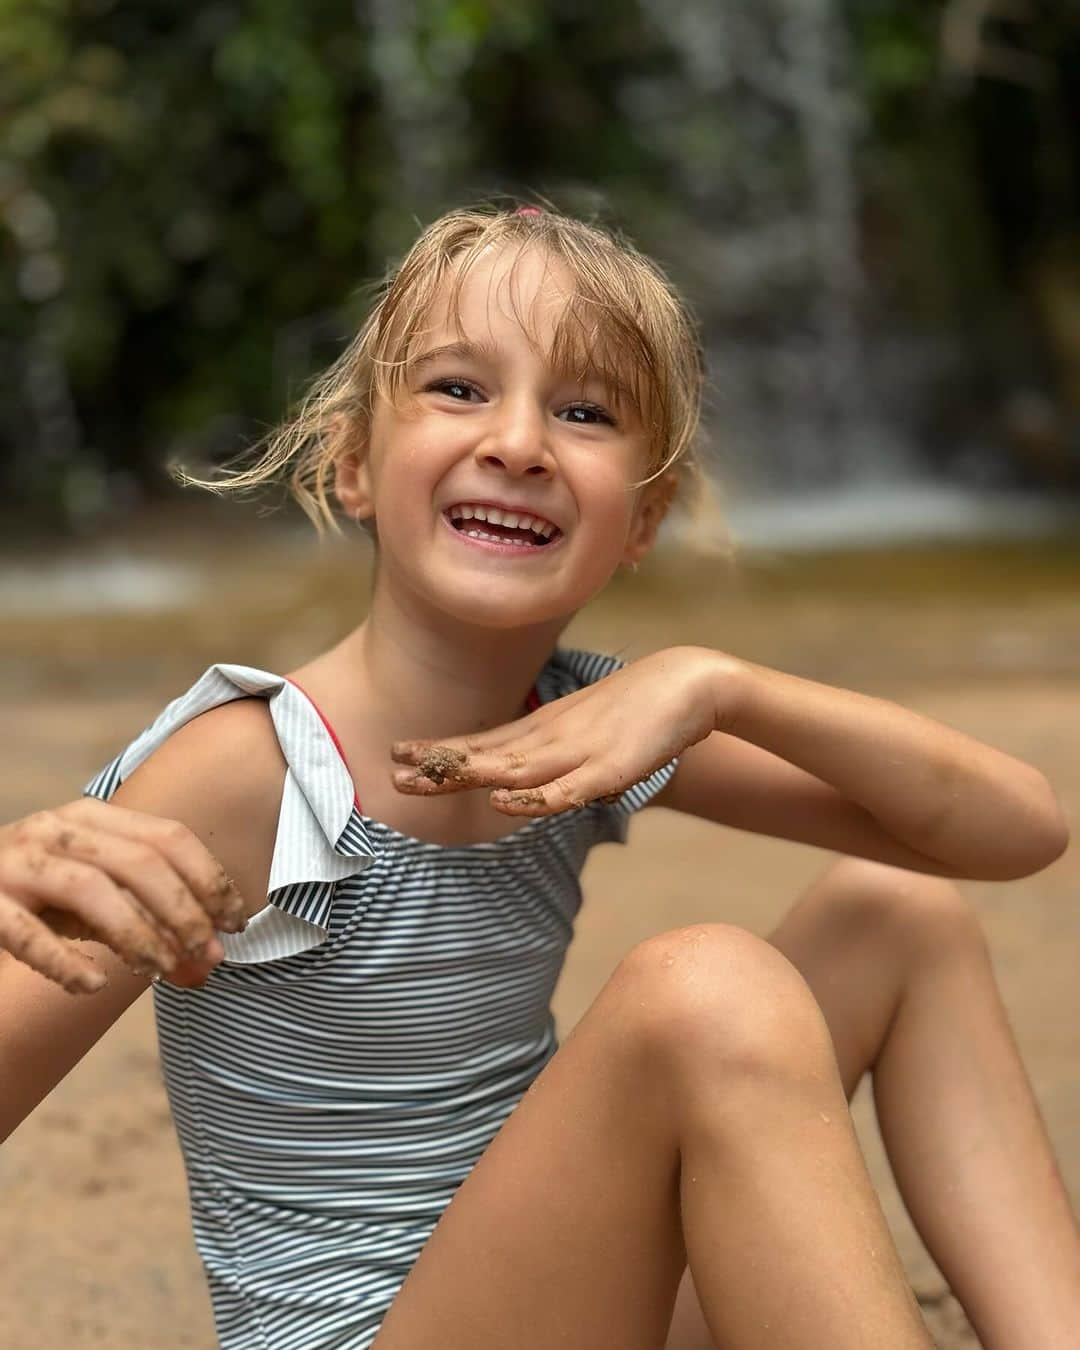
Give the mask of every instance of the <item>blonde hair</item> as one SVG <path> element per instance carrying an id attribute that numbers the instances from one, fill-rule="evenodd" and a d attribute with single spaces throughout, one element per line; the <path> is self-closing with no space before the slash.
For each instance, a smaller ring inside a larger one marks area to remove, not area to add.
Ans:
<path id="1" fill-rule="evenodd" d="M 691 313 L 658 266 L 612 230 L 531 205 L 512 210 L 486 204 L 450 211 L 429 225 L 378 288 L 367 319 L 341 356 L 313 382 L 293 415 L 246 453 L 256 455 L 251 465 L 213 480 L 196 478 L 174 464 L 170 469 L 177 481 L 221 494 L 249 490 L 282 480 L 321 536 L 325 525 L 341 533 L 326 491 L 337 459 L 365 447 L 377 398 L 398 399 L 403 386 L 409 354 L 448 274 L 452 279 L 448 308 L 460 331 L 459 296 L 470 269 L 486 250 L 517 246 L 519 258 L 526 249 L 537 248 L 564 266 L 573 286 L 558 324 L 551 359 L 565 368 L 591 372 L 634 405 L 650 435 L 648 474 L 635 488 L 669 473 L 674 480 L 674 497 L 691 509 L 705 507 L 710 496 L 697 451 L 704 373 L 702 349 Z"/>

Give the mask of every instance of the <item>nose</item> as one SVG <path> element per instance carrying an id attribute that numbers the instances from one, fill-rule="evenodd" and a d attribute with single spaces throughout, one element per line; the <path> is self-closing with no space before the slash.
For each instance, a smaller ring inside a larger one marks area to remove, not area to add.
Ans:
<path id="1" fill-rule="evenodd" d="M 481 466 L 500 470 L 512 476 L 552 477 L 554 473 L 554 460 L 548 440 L 544 413 L 525 399 L 504 402 L 500 414 L 476 446 L 475 459 Z"/>

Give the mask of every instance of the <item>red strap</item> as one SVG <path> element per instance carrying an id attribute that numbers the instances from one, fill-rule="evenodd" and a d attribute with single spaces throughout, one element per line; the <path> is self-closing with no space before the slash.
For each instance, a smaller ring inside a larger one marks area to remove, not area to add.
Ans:
<path id="1" fill-rule="evenodd" d="M 311 696 L 294 680 L 287 676 L 287 680 L 303 693 L 317 713 L 331 737 L 334 745 L 346 769 L 352 778 L 351 771 L 338 738 L 333 728 Z M 359 798 L 354 786 L 354 803 L 357 810 L 362 810 Z"/>

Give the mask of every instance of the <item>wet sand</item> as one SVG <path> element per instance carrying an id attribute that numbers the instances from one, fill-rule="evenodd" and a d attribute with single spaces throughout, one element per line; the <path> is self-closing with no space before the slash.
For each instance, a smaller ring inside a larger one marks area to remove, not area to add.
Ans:
<path id="1" fill-rule="evenodd" d="M 1074 552 L 973 555 L 971 550 L 865 560 L 759 560 L 733 579 L 717 569 L 661 561 L 627 579 L 576 622 L 563 640 L 631 657 L 677 642 L 705 643 L 795 673 L 898 700 L 1031 761 L 1050 777 L 1074 823 L 1080 818 L 1080 562 Z M 214 1346 L 206 1289 L 191 1242 L 182 1169 L 159 1074 L 149 998 L 130 1011 L 0 1151 L 0 1343 L 8 1350 Z M 230 660 L 282 670 L 336 639 L 363 611 L 366 565 L 362 555 L 333 548 L 320 553 L 264 524 L 213 544 L 191 527 L 129 542 L 132 557 L 151 548 L 229 577 L 199 601 L 153 617 L 26 615 L 7 625 L 9 660 L 0 672 L 0 742 L 5 748 L 0 820 L 73 798 L 86 780 L 213 660 Z M 561 1035 L 566 1035 L 627 949 L 652 933 L 698 921 L 725 921 L 765 934 L 830 860 L 829 854 L 654 810 L 635 821 L 629 848 L 603 847 L 592 855 L 585 876 L 586 899 L 554 1005 Z M 1080 943 L 1080 846 L 1076 845 L 1038 876 L 1011 883 L 964 883 L 982 917 L 1006 1003 L 1075 1204 L 1080 1202 L 1080 1050 L 1076 966 Z M 875 1129 L 867 1084 L 853 1106 L 856 1123 L 891 1226 L 939 1347 L 954 1350 L 977 1344 L 905 1215 Z"/>

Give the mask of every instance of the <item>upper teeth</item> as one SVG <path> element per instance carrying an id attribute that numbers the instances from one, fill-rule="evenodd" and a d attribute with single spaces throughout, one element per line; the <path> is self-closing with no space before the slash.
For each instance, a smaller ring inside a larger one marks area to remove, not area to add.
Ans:
<path id="1" fill-rule="evenodd" d="M 549 537 L 555 532 L 557 527 L 551 523 L 530 515 L 504 511 L 490 506 L 467 504 L 459 504 L 449 508 L 448 514 L 453 519 L 476 519 L 513 528 L 529 529 L 545 537 Z"/>

